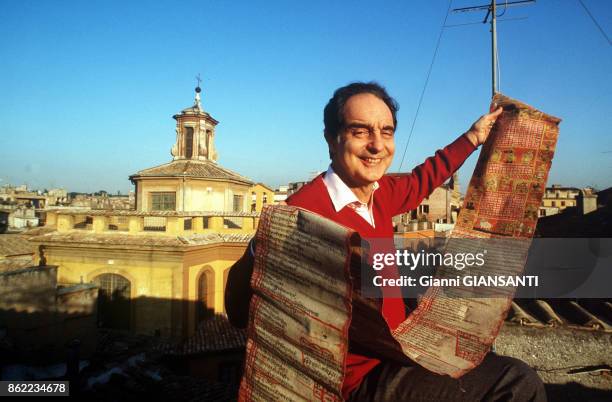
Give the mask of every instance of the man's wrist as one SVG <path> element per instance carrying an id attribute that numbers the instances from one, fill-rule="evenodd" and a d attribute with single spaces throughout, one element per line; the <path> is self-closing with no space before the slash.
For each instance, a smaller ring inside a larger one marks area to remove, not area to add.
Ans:
<path id="1" fill-rule="evenodd" d="M 478 140 L 478 136 L 473 132 L 470 130 L 463 134 L 470 142 L 474 147 L 478 147 L 480 144 Z"/>

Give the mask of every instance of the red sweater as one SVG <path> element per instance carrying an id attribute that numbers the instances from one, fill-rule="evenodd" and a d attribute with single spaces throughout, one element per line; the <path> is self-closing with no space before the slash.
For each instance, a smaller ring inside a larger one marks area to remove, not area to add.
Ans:
<path id="1" fill-rule="evenodd" d="M 336 212 L 326 187 L 320 175 L 286 200 L 287 204 L 303 208 L 321 215 L 356 231 L 364 238 L 393 238 L 392 217 L 416 208 L 424 198 L 430 195 L 433 190 L 445 182 L 463 163 L 476 148 L 464 134 L 442 150 L 438 150 L 433 157 L 428 158 L 424 163 L 418 166 L 408 175 L 396 176 L 383 176 L 379 181 L 380 187 L 374 192 L 373 209 L 375 228 L 349 207 Z M 349 352 L 347 357 L 346 372 L 342 391 L 344 399 L 348 399 L 351 392 L 359 386 L 362 380 L 381 360 Z M 405 320 L 405 308 L 402 298 L 385 298 L 383 302 L 382 313 L 387 323 L 392 330 Z"/>

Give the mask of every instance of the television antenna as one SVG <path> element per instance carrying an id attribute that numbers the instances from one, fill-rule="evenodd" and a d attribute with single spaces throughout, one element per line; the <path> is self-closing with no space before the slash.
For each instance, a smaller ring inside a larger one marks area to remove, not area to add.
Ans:
<path id="1" fill-rule="evenodd" d="M 493 96 L 498 93 L 499 70 L 499 65 L 497 45 L 497 17 L 503 15 L 508 7 L 527 5 L 529 3 L 535 3 L 535 0 L 506 1 L 497 4 L 495 0 L 492 0 L 489 4 L 452 9 L 453 12 L 469 12 L 486 10 L 487 12 L 483 22 L 485 25 L 489 20 L 490 15 L 491 35 L 491 51 L 492 73 L 492 94 Z M 504 11 L 501 15 L 497 15 L 497 6 L 503 7 Z"/>

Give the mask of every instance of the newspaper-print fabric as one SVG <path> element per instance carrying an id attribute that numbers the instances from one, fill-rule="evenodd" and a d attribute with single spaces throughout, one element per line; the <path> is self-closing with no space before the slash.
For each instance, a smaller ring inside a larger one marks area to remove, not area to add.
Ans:
<path id="1" fill-rule="evenodd" d="M 349 272 L 351 230 L 310 212 L 289 206 L 266 207 L 262 214 L 257 234 L 257 244 L 254 271 L 250 282 L 254 293 L 250 305 L 244 373 L 239 392 L 239 401 L 340 401 L 348 343 L 348 333 L 351 315 L 352 285 Z"/>

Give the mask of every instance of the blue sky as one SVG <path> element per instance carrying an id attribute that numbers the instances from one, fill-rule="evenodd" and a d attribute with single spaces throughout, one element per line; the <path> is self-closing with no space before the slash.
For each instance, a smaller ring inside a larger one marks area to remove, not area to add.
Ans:
<path id="1" fill-rule="evenodd" d="M 129 174 L 170 161 L 169 150 L 175 138 L 173 114 L 193 104 L 194 75 L 202 73 L 203 107 L 219 121 L 216 139 L 221 165 L 274 187 L 292 181 L 306 180 L 313 172 L 326 169 L 329 161 L 322 135 L 322 109 L 335 88 L 355 80 L 375 80 L 385 85 L 399 103 L 396 159 L 391 169 L 397 171 L 448 3 L 441 0 L 424 1 L 157 1 L 3 1 L 0 13 L 0 185 L 25 183 L 34 188 L 64 187 L 71 191 L 130 191 Z M 503 18 L 529 18 L 499 23 L 501 91 L 563 119 L 549 183 L 605 188 L 612 185 L 612 83 L 612 49 L 576 0 L 541 0 L 531 6 L 508 9 Z M 477 24 L 445 29 L 403 167 L 408 170 L 467 130 L 472 122 L 487 110 L 490 97 L 490 51 L 488 25 Z M 605 0 L 583 0 L 608 35 L 612 37 L 612 2 Z M 447 25 L 482 21 L 484 13 L 449 14 Z M 475 153 L 459 171 L 463 191 L 475 165 Z M 484 3 L 476 1 L 454 0 L 453 8 Z"/>

